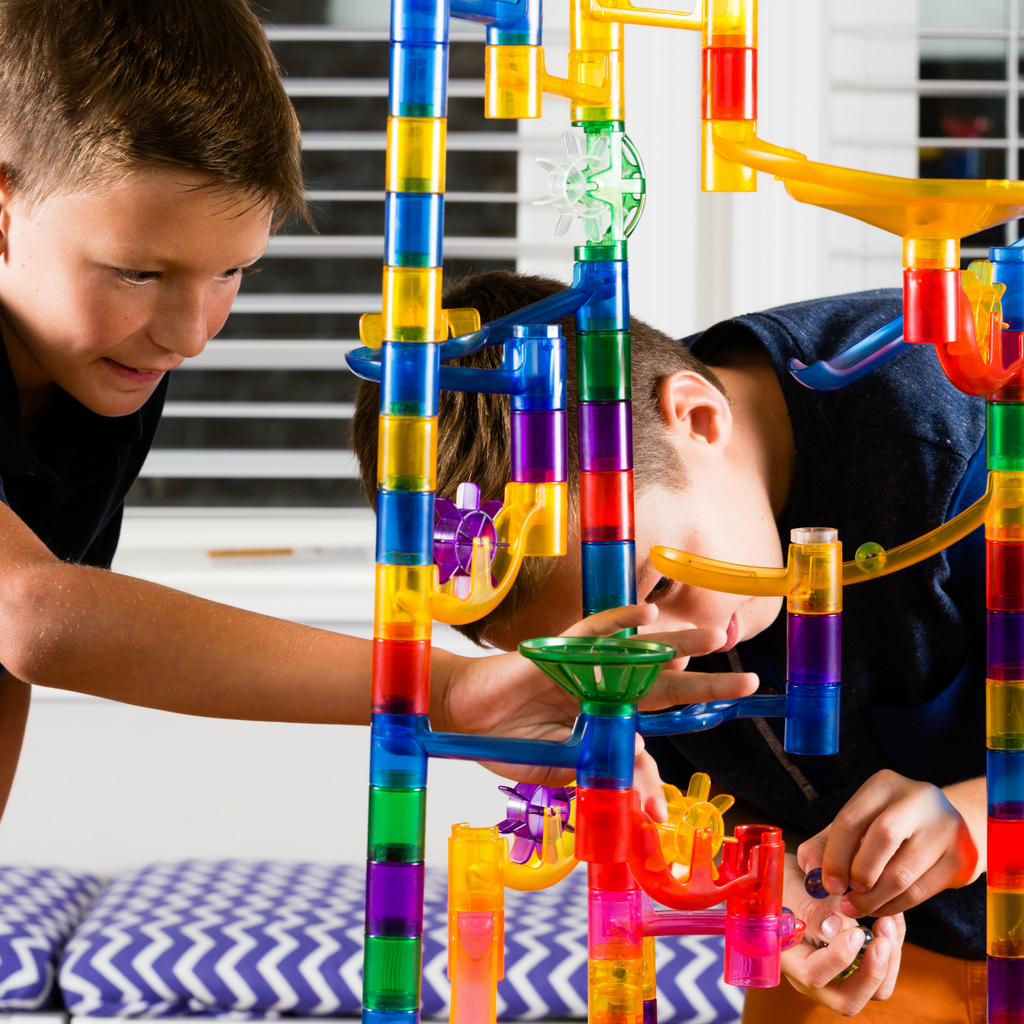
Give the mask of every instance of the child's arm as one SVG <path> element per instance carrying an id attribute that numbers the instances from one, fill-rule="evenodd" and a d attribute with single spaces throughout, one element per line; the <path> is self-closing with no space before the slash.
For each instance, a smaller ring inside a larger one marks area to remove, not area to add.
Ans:
<path id="1" fill-rule="evenodd" d="M 104 570 L 59 562 L 7 506 L 0 505 L 0 661 L 17 679 L 180 713 L 241 719 L 361 724 L 369 722 L 372 643 L 244 611 Z M 433 652 L 432 718 L 436 728 L 464 732 L 557 737 L 571 726 L 578 705 L 518 654 L 491 658 L 461 658 L 440 650 Z M 715 677 L 677 671 L 664 672 L 646 706 L 751 692 L 756 679 L 748 675 Z M 575 628 L 578 633 L 596 635 L 654 621 L 656 608 L 644 606 L 601 613 Z M 672 635 L 681 657 L 701 653 L 725 642 L 721 630 L 696 630 Z"/>

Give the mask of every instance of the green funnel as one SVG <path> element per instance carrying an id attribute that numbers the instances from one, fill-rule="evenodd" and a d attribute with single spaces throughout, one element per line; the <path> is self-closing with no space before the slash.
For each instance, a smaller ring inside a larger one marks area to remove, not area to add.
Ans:
<path id="1" fill-rule="evenodd" d="M 535 663 L 564 689 L 580 700 L 613 703 L 636 703 L 645 696 L 664 665 L 676 657 L 675 649 L 670 645 L 633 638 L 548 637 L 525 641 L 519 645 L 519 652 Z"/>

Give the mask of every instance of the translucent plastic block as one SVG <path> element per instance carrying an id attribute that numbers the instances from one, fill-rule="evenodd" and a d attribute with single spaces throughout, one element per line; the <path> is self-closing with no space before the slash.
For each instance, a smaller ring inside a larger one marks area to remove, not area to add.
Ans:
<path id="1" fill-rule="evenodd" d="M 656 997 L 656 954 L 655 937 L 646 935 L 643 940 L 644 973 L 643 977 L 644 1017 L 645 1024 L 657 1024 Z M 654 1002 L 654 1016 L 652 1021 L 648 1016 L 648 1002 Z"/>
<path id="2" fill-rule="evenodd" d="M 990 612 L 986 615 L 987 629 L 987 658 L 988 666 L 987 675 L 989 679 L 1004 681 L 1024 681 L 1024 613 L 1014 612 Z"/>
<path id="3" fill-rule="evenodd" d="M 504 871 L 507 864 L 508 845 L 496 827 L 471 827 L 467 824 L 453 825 L 448 844 L 449 910 L 461 912 L 502 912 L 504 905 Z"/>
<path id="4" fill-rule="evenodd" d="M 496 1017 L 496 1001 L 497 983 L 503 973 L 503 946 L 504 922 L 503 911 L 464 912 L 450 911 L 449 916 L 449 945 L 448 972 L 451 983 L 451 1003 L 450 1018 L 453 1024 L 494 1024 Z"/>
<path id="5" fill-rule="evenodd" d="M 443 239 L 443 196 L 435 193 L 390 193 L 386 193 L 385 223 L 385 263 L 393 267 L 427 267 L 436 268 L 441 266 Z"/>
<path id="6" fill-rule="evenodd" d="M 905 269 L 904 274 L 904 341 L 910 343 L 935 344 L 947 344 L 957 340 L 959 333 L 960 274 L 958 270 L 946 269 Z"/>
<path id="7" fill-rule="evenodd" d="M 1005 543 L 1016 542 L 1024 542 L 1024 473 L 1017 472 L 1000 471 L 989 473 L 989 482 L 993 492 L 991 503 L 986 514 L 985 525 L 986 541 Z"/>
<path id="8" fill-rule="evenodd" d="M 989 609 L 1003 611 L 1024 611 L 1024 543 L 986 541 L 986 605 Z"/>
<path id="9" fill-rule="evenodd" d="M 1024 890 L 1024 819 L 1002 819 L 989 817 L 987 824 L 987 880 L 990 887 L 998 889 Z"/>
<path id="10" fill-rule="evenodd" d="M 748 143 L 756 136 L 757 120 L 701 120 L 701 189 L 705 192 L 755 192 L 757 188 L 757 175 L 754 169 L 730 161 L 719 155 L 714 146 L 713 137 L 716 133 L 724 138 Z"/>
<path id="11" fill-rule="evenodd" d="M 987 780 L 989 816 L 999 818 L 1011 818 L 1024 817 L 1024 751 L 988 749 L 987 754 Z"/>
<path id="12" fill-rule="evenodd" d="M 399 491 L 386 491 L 382 489 L 377 492 L 376 510 L 377 514 L 376 561 L 381 564 L 426 566 L 433 563 L 434 493 L 430 491 L 417 492 Z"/>
<path id="13" fill-rule="evenodd" d="M 540 483 L 567 481 L 567 434 L 566 411 L 560 410 L 520 411 L 514 409 L 511 413 L 511 479 L 515 482 Z"/>
<path id="14" fill-rule="evenodd" d="M 727 902 L 727 912 L 734 915 L 779 917 L 782 910 L 782 876 L 785 848 L 780 828 L 763 825 L 744 825 L 735 827 L 734 833 L 737 843 L 723 845 L 722 863 L 724 870 L 734 874 L 743 874 L 748 870 L 752 853 L 757 847 L 760 864 L 760 880 L 756 888 L 744 890 L 730 897 Z"/>
<path id="15" fill-rule="evenodd" d="M 1024 331 L 1024 250 L 1007 247 L 992 247 L 989 251 L 989 258 L 993 265 L 993 281 L 1006 284 L 1006 290 L 1001 298 L 1002 317 L 1010 332 Z"/>
<path id="16" fill-rule="evenodd" d="M 781 945 L 779 937 L 779 918 L 773 915 L 759 916 L 739 916 L 727 914 L 725 929 L 724 981 L 728 984 L 745 988 L 769 988 L 777 986 L 781 979 Z"/>
<path id="17" fill-rule="evenodd" d="M 523 552 L 525 556 L 554 556 L 566 553 L 567 537 L 567 483 L 547 483 L 539 484 L 513 482 L 506 485 L 505 502 L 529 507 L 540 501 L 550 512 L 550 518 L 528 529 L 523 540 Z"/>
<path id="18" fill-rule="evenodd" d="M 1024 682 L 995 682 L 989 681 L 986 686 L 987 700 L 987 746 L 991 749 L 1016 750 L 1024 750 Z"/>
<path id="19" fill-rule="evenodd" d="M 382 317 L 382 341 L 427 342 L 443 342 L 447 336 L 447 323 L 443 314 L 441 302 L 442 270 L 438 268 L 413 268 L 385 267 L 383 274 L 384 311 Z"/>
<path id="20" fill-rule="evenodd" d="M 997 957 L 1024 958 L 1024 890 L 1001 890 L 989 886 L 987 891 L 988 955 Z"/>
<path id="21" fill-rule="evenodd" d="M 448 4 L 438 3 L 434 0 L 392 0 L 391 9 L 391 38 L 393 42 L 444 43 L 448 42 L 449 18 Z"/>
<path id="22" fill-rule="evenodd" d="M 584 614 L 588 615 L 606 609 L 635 603 L 636 595 L 635 545 L 632 540 L 600 543 L 586 542 L 581 545 Z"/>
<path id="23" fill-rule="evenodd" d="M 643 1024 L 643 962 L 642 957 L 630 960 L 588 960 L 588 982 L 589 1024 Z"/>
<path id="24" fill-rule="evenodd" d="M 371 717 L 370 785 L 379 788 L 402 788 L 417 789 L 426 786 L 427 768 L 427 757 L 417 740 L 417 725 L 423 716 L 413 715 L 382 714 L 376 713 Z"/>
<path id="25" fill-rule="evenodd" d="M 1024 1020 L 1024 959 L 1013 959 L 989 957 L 987 964 L 987 994 L 988 1004 L 987 1021 L 991 1024 L 1022 1024 Z"/>
<path id="26" fill-rule="evenodd" d="M 441 118 L 446 115 L 447 46 L 443 44 L 397 43 L 391 46 L 389 109 L 391 115 L 406 117 Z"/>
<path id="27" fill-rule="evenodd" d="M 795 683 L 838 683 L 841 679 L 841 615 L 811 615 L 789 614 L 787 618 L 787 681 Z"/>
<path id="28" fill-rule="evenodd" d="M 651 997 L 649 999 L 646 995 L 646 983 L 645 986 L 645 996 L 643 1004 L 643 1024 L 657 1024 L 658 1020 L 657 997 Z"/>
<path id="29" fill-rule="evenodd" d="M 727 0 L 709 5 L 709 12 L 705 20 L 703 42 L 703 46 L 746 47 L 757 47 L 757 0 Z"/>
<path id="30" fill-rule="evenodd" d="M 375 577 L 375 604 L 374 637 L 381 639 L 414 641 L 430 639 L 432 622 L 430 600 L 436 589 L 437 573 L 436 566 L 414 567 L 386 565 L 377 565 Z"/>
<path id="31" fill-rule="evenodd" d="M 629 869 L 626 863 L 595 863 L 591 862 L 586 865 L 588 887 L 593 889 L 610 890 L 639 890 L 639 886 Z"/>
<path id="32" fill-rule="evenodd" d="M 632 410 L 630 401 L 597 403 L 580 402 L 578 407 L 579 429 L 579 460 L 581 472 L 600 472 L 632 470 Z"/>
<path id="33" fill-rule="evenodd" d="M 434 491 L 436 487 L 437 418 L 379 416 L 379 418 L 378 435 L 378 487 L 392 491 Z"/>
<path id="34" fill-rule="evenodd" d="M 487 46 L 485 50 L 485 117 L 518 119 L 539 118 L 542 112 L 543 51 L 540 46 L 517 45 L 513 46 Z"/>
<path id="35" fill-rule="evenodd" d="M 987 468 L 993 471 L 1024 471 L 1024 403 L 990 402 L 986 403 L 987 417 Z"/>
<path id="36" fill-rule="evenodd" d="M 787 601 L 787 611 L 804 615 L 830 615 L 842 611 L 842 547 L 838 540 L 837 531 L 829 528 L 813 527 L 792 529 L 789 558 L 795 569 L 795 582 Z"/>
<path id="37" fill-rule="evenodd" d="M 607 402 L 631 399 L 631 355 L 630 336 L 628 331 L 609 331 L 605 332 L 576 332 L 576 361 L 578 396 L 580 402 Z"/>
<path id="38" fill-rule="evenodd" d="M 363 1004 L 371 1009 L 391 1011 L 414 1010 L 419 1009 L 422 958 L 420 938 L 387 937 L 367 935 L 365 941 L 363 972 Z"/>
<path id="39" fill-rule="evenodd" d="M 634 540 L 633 470 L 593 473 L 581 472 L 579 476 L 580 498 L 580 520 L 581 540 L 587 542 L 602 542 L 628 540 Z"/>
<path id="40" fill-rule="evenodd" d="M 586 288 L 595 288 L 596 294 L 577 311 L 575 324 L 577 332 L 616 332 L 629 330 L 628 265 L 625 260 L 577 263 L 581 284 Z"/>
<path id="41" fill-rule="evenodd" d="M 840 703 L 841 687 L 837 684 L 816 684 L 786 683 L 786 717 L 784 746 L 787 753 L 798 754 L 829 755 L 839 752 Z"/>
<path id="42" fill-rule="evenodd" d="M 392 116 L 388 118 L 387 137 L 387 192 L 404 192 L 441 193 L 445 188 L 445 154 L 446 122 L 444 118 L 417 118 Z"/>
<path id="43" fill-rule="evenodd" d="M 591 98 L 573 101 L 570 110 L 570 120 L 574 122 L 624 121 L 624 71 L 623 60 L 624 26 L 613 22 L 603 22 L 590 18 L 577 18 L 575 45 L 569 52 L 568 80 L 595 89 L 607 90 L 606 99 Z"/>
<path id="44" fill-rule="evenodd" d="M 511 350 L 513 365 L 519 366 L 530 385 L 523 390 L 511 396 L 511 409 L 516 410 L 564 410 L 566 406 L 566 344 L 559 325 L 516 325 L 512 339 L 506 345 L 506 361 Z"/>
<path id="45" fill-rule="evenodd" d="M 757 115 L 757 50 L 753 48 L 727 47 L 706 47 L 703 51 L 702 117 L 706 119 L 739 120 L 755 120 Z"/>
<path id="46" fill-rule="evenodd" d="M 382 346 L 382 379 L 380 413 L 386 416 L 419 417 L 436 417 L 438 406 L 439 345 L 429 343 L 385 342 Z"/>
<path id="47" fill-rule="evenodd" d="M 373 641 L 372 680 L 372 708 L 374 712 L 405 715 L 425 714 L 429 711 L 430 642 L 425 640 L 409 642 L 377 639 Z"/>
<path id="48" fill-rule="evenodd" d="M 584 701 L 580 707 L 588 716 L 587 728 L 577 762 L 577 785 L 593 789 L 627 790 L 633 785 L 636 721 L 631 709 L 628 715 L 600 713 L 609 709 L 596 702 Z M 620 708 L 612 704 L 612 711 L 617 712 Z"/>
<path id="49" fill-rule="evenodd" d="M 375 787 L 371 786 L 369 792 L 368 858 L 375 861 L 404 862 L 422 861 L 424 856 L 424 838 L 426 789 L 400 789 Z"/>
<path id="50" fill-rule="evenodd" d="M 392 863 L 370 861 L 367 865 L 366 930 L 368 935 L 413 937 L 423 934 L 423 905 L 424 867 L 422 862 L 410 862 Z"/>
<path id="51" fill-rule="evenodd" d="M 577 790 L 575 855 L 579 860 L 590 863 L 616 864 L 626 862 L 628 854 L 629 830 L 632 808 L 639 798 L 633 789 L 592 789 L 580 786 Z"/>
<path id="52" fill-rule="evenodd" d="M 631 960 L 643 956 L 642 914 L 641 893 L 637 890 L 604 891 L 591 889 L 588 893 L 588 955 L 593 960 Z"/>
<path id="53" fill-rule="evenodd" d="M 363 1006 L 361 1016 L 362 1024 L 419 1024 L 419 1010 L 399 1011 L 392 1011 L 374 1010 Z"/>

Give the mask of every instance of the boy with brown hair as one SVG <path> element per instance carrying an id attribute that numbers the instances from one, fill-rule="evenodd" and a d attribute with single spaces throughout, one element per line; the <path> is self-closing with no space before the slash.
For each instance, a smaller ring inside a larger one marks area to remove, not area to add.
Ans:
<path id="1" fill-rule="evenodd" d="M 742 800 L 737 820 L 780 823 L 799 852 L 787 856 L 784 903 L 809 924 L 805 941 L 783 955 L 783 970 L 793 986 L 747 992 L 744 1022 L 826 1022 L 837 1012 L 876 1022 L 984 1020 L 985 858 L 983 544 L 976 535 L 912 569 L 853 589 L 845 594 L 841 753 L 829 758 L 792 758 L 783 751 L 780 719 L 736 721 L 709 732 L 647 742 L 666 780 L 682 786 L 696 769 Z M 783 565 L 783 542 L 792 527 L 832 524 L 847 544 L 873 540 L 890 547 L 924 533 L 959 513 L 985 490 L 984 403 L 958 393 L 945 378 L 929 346 L 915 346 L 846 391 L 824 396 L 801 387 L 788 372 L 789 360 L 829 358 L 900 313 L 899 292 L 877 291 L 808 302 L 729 320 L 681 343 L 632 318 L 631 324 L 637 590 L 640 607 L 658 610 L 658 629 L 717 629 L 725 643 L 690 666 L 708 673 L 753 671 L 763 692 L 785 692 L 785 620 L 780 600 L 719 594 L 675 583 L 652 570 L 650 545 L 662 544 L 736 564 Z M 449 497 L 465 479 L 480 483 L 482 501 L 500 498 L 509 474 L 509 399 L 504 396 L 441 393 L 437 494 Z M 464 630 L 472 639 L 510 651 L 523 639 L 559 633 L 582 614 L 578 524 L 570 514 L 569 556 L 533 565 L 493 615 Z M 476 307 L 486 323 L 564 289 L 560 282 L 497 271 L 460 282 L 445 297 L 447 307 Z M 367 493 L 372 496 L 376 474 L 376 387 L 364 382 L 357 397 L 352 436 Z M 569 509 L 578 505 L 576 416 L 569 408 Z M 862 948 L 860 918 L 873 918 L 874 939 L 855 975 L 839 978 Z M 820 866 L 831 899 L 816 902 L 803 889 L 804 872 Z M 570 317 L 560 323 L 567 339 L 570 406 L 575 392 L 573 325 Z M 459 362 L 496 367 L 501 351 L 489 348 Z"/>
<path id="2" fill-rule="evenodd" d="M 166 373 L 200 352 L 224 324 L 244 271 L 264 253 L 271 231 L 291 212 L 304 210 L 298 125 L 264 32 L 244 0 L 79 0 L 0 0 L 0 460 L 0 717 L 0 811 L 11 787 L 34 683 L 182 713 L 263 720 L 367 723 L 370 711 L 371 643 L 246 612 L 106 571 L 116 549 L 124 500 L 151 446 L 166 393 Z M 439 730 L 557 736 L 570 724 L 576 708 L 518 656 L 481 662 L 433 651 L 432 721 Z M 691 677 L 669 673 L 654 706 L 690 699 Z M 690 632 L 678 641 L 681 655 L 707 650 L 719 635 L 715 630 Z"/>

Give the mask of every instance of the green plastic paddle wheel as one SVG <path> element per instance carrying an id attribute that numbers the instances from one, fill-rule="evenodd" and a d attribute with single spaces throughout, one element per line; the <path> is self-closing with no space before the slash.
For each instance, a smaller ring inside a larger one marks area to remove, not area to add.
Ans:
<path id="1" fill-rule="evenodd" d="M 668 645 L 636 638 L 548 637 L 525 641 L 519 645 L 519 652 L 535 663 L 564 689 L 582 701 L 636 703 L 646 695 L 663 666 L 676 657 L 674 648 Z"/>

